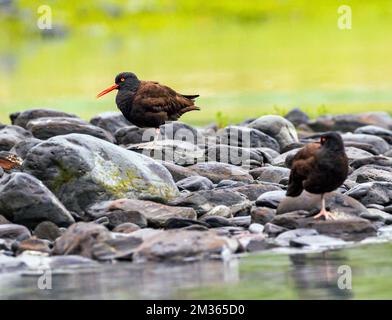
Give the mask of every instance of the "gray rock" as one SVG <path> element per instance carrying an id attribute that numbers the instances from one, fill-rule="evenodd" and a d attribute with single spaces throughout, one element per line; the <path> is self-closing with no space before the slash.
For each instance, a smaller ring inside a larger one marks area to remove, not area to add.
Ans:
<path id="1" fill-rule="evenodd" d="M 181 141 L 185 141 L 189 143 L 197 145 L 198 144 L 203 144 L 204 140 L 203 136 L 197 130 L 191 126 L 181 122 L 174 121 L 160 126 L 160 139 L 174 140 Z"/>
<path id="2" fill-rule="evenodd" d="M 235 226 L 230 220 L 221 216 L 212 216 L 204 215 L 198 220 L 209 226 L 209 228 L 231 227 L 233 226 Z"/>
<path id="3" fill-rule="evenodd" d="M 275 139 L 264 133 L 256 129 L 249 128 L 245 127 L 235 126 L 230 126 L 225 128 L 218 131 L 217 134 L 220 139 L 220 143 L 223 144 L 240 147 L 247 148 L 257 148 L 262 147 L 269 148 L 278 152 L 280 151 L 280 147 L 278 143 Z"/>
<path id="4" fill-rule="evenodd" d="M 364 126 L 359 128 L 354 131 L 355 134 L 364 134 L 376 136 L 382 138 L 390 144 L 392 144 L 392 130 L 389 130 L 378 126 L 372 125 L 367 125 L 369 126 Z"/>
<path id="5" fill-rule="evenodd" d="M 392 224 L 392 214 L 390 214 L 381 210 L 373 208 L 368 208 L 368 212 L 360 215 L 361 218 L 367 219 L 371 221 L 380 221 L 386 224 Z"/>
<path id="6" fill-rule="evenodd" d="M 337 214 L 342 213 L 348 215 L 357 216 L 368 211 L 361 203 L 351 197 L 348 193 L 344 195 L 337 192 L 332 192 L 325 195 L 326 204 L 326 208 L 331 212 Z M 321 208 L 321 196 L 319 195 L 311 194 L 305 191 L 298 197 L 287 197 L 281 201 L 277 209 L 277 215 L 300 210 L 317 213 Z"/>
<path id="7" fill-rule="evenodd" d="M 264 226 L 260 224 L 256 223 L 252 223 L 249 227 L 249 229 L 248 227 L 249 232 L 256 234 L 258 234 L 263 233 L 264 229 Z"/>
<path id="8" fill-rule="evenodd" d="M 265 224 L 264 229 L 264 233 L 271 237 L 275 237 L 280 234 L 289 230 L 288 228 L 283 227 L 273 224 L 269 222 Z"/>
<path id="9" fill-rule="evenodd" d="M 222 180 L 214 187 L 219 188 L 232 188 L 239 187 L 248 186 L 248 184 L 244 182 L 239 181 L 227 180 Z"/>
<path id="10" fill-rule="evenodd" d="M 34 230 L 34 234 L 37 238 L 44 239 L 52 241 L 54 241 L 59 237 L 61 236 L 61 232 L 58 226 L 52 222 L 50 221 L 44 221 L 37 225 L 35 229 Z"/>
<path id="11" fill-rule="evenodd" d="M 291 161 L 296 154 L 300 149 L 301 148 L 295 148 L 280 155 L 273 159 L 272 164 L 272 165 L 280 167 L 286 167 L 290 168 L 291 164 L 290 166 Z"/>
<path id="12" fill-rule="evenodd" d="M 115 140 L 112 134 L 99 127 L 92 125 L 85 121 L 77 118 L 51 117 L 49 118 L 40 118 L 32 120 L 28 122 L 26 127 L 36 138 L 44 140 L 48 139 L 52 137 L 60 135 L 64 135 L 72 133 L 84 134 L 89 135 L 114 143 Z"/>
<path id="13" fill-rule="evenodd" d="M 166 220 L 164 226 L 165 229 L 175 229 L 186 228 L 186 230 L 200 230 L 207 231 L 209 226 L 207 223 L 200 221 L 194 220 L 196 219 L 178 218 L 174 217 Z"/>
<path id="14" fill-rule="evenodd" d="M 14 145 L 10 151 L 10 152 L 15 154 L 22 158 L 23 159 L 25 158 L 27 154 L 33 147 L 42 142 L 42 140 L 34 138 L 28 138 L 26 139 L 21 141 Z"/>
<path id="15" fill-rule="evenodd" d="M 283 148 L 293 143 L 298 142 L 298 137 L 295 128 L 291 122 L 280 116 L 274 115 L 266 115 L 268 116 L 263 116 L 248 124 L 248 128 L 253 128 L 265 133 L 277 140 L 281 148 Z"/>
<path id="16" fill-rule="evenodd" d="M 319 235 L 315 234 L 317 235 L 307 235 L 298 237 L 290 240 L 290 246 L 297 247 L 301 247 L 322 248 L 332 248 L 339 247 L 343 246 L 347 244 L 344 240 L 324 235 Z"/>
<path id="17" fill-rule="evenodd" d="M 172 162 L 179 165 L 191 165 L 201 161 L 205 161 L 205 150 L 204 150 L 193 144 L 185 141 L 180 142 L 175 140 L 159 140 L 152 144 L 143 144 L 129 145 L 126 149 L 141 153 L 144 155 L 157 160 L 162 161 Z"/>
<path id="18" fill-rule="evenodd" d="M 304 112 L 298 108 L 293 108 L 295 109 L 290 110 L 284 117 L 294 125 L 297 127 L 298 126 L 302 124 L 306 124 L 310 119 L 308 115 Z"/>
<path id="19" fill-rule="evenodd" d="M 256 223 L 264 225 L 269 222 L 274 218 L 276 214 L 276 210 L 266 207 L 253 207 L 251 211 L 251 221 L 252 223 Z"/>
<path id="20" fill-rule="evenodd" d="M 2 215 L 0 215 L 0 225 L 5 224 L 11 224 L 11 222 Z"/>
<path id="21" fill-rule="evenodd" d="M 274 191 L 281 191 L 281 190 L 278 186 L 271 184 L 264 183 L 260 183 L 258 184 L 251 184 L 243 186 L 235 187 L 230 188 L 229 190 L 236 192 L 238 192 L 244 195 L 251 201 L 255 201 L 263 194 L 267 192 Z"/>
<path id="22" fill-rule="evenodd" d="M 226 218 L 232 218 L 232 214 L 230 208 L 224 205 L 218 205 L 210 210 L 201 217 L 201 218 L 209 216 L 218 216 Z"/>
<path id="23" fill-rule="evenodd" d="M 346 147 L 345 150 L 347 156 L 350 162 L 361 159 L 371 157 L 372 155 L 372 153 L 366 151 L 358 148 L 352 147 Z"/>
<path id="24" fill-rule="evenodd" d="M 0 180 L 0 213 L 12 222 L 24 225 L 33 228 L 42 221 L 51 221 L 59 226 L 67 226 L 73 223 L 74 219 L 63 205 L 41 181 L 30 175 L 25 173 L 13 173 Z"/>
<path id="25" fill-rule="evenodd" d="M 28 122 L 35 119 L 45 117 L 47 118 L 52 117 L 60 117 L 77 118 L 77 116 L 73 114 L 67 113 L 60 111 L 49 109 L 29 109 L 31 110 L 26 110 L 24 111 L 11 114 L 10 117 L 12 124 L 15 125 L 25 128 L 26 128 Z"/>
<path id="26" fill-rule="evenodd" d="M 117 199 L 119 200 L 110 201 L 103 203 L 100 205 L 94 205 L 88 209 L 88 214 L 95 217 L 100 214 L 106 215 L 110 221 L 110 226 L 114 227 L 120 223 L 129 222 L 135 223 L 141 227 L 146 227 L 146 218 L 149 225 L 156 227 L 163 227 L 168 219 L 173 218 L 179 218 L 196 219 L 196 213 L 192 208 L 178 207 L 173 207 L 151 201 L 147 201 L 132 199 Z M 115 213 L 114 217 L 110 216 Z"/>
<path id="27" fill-rule="evenodd" d="M 384 166 L 388 167 L 392 167 L 392 158 L 387 157 L 383 156 L 370 156 L 370 157 L 358 159 L 351 162 L 350 165 L 352 168 L 357 169 L 363 166 L 368 165 Z"/>
<path id="28" fill-rule="evenodd" d="M 348 178 L 349 179 L 358 183 L 362 183 L 376 181 L 382 181 L 391 182 L 392 184 L 392 167 L 379 166 L 373 165 L 364 165 L 359 168 L 352 173 Z"/>
<path id="29" fill-rule="evenodd" d="M 169 172 L 160 164 L 145 156 L 129 151 L 105 141 L 91 136 L 78 134 L 72 134 L 54 137 L 34 147 L 27 155 L 23 165 L 25 171 L 35 176 L 51 189 L 68 209 L 83 216 L 85 208 L 97 202 L 125 198 L 152 199 L 164 202 L 178 195 L 178 190 Z"/>
<path id="30" fill-rule="evenodd" d="M 13 148 L 12 147 L 20 142 L 32 137 L 32 134 L 28 131 L 18 126 L 10 125 L 6 125 L 8 126 L 0 126 L 0 151 L 8 151 Z"/>
<path id="31" fill-rule="evenodd" d="M 369 182 L 360 184 L 350 190 L 345 194 L 356 199 L 365 205 L 372 204 L 389 205 L 392 201 L 392 183 L 388 182 Z"/>
<path id="32" fill-rule="evenodd" d="M 157 261 L 174 261 L 199 260 L 217 256 L 218 257 L 223 257 L 236 251 L 238 246 L 237 242 L 221 236 L 217 236 L 214 232 L 195 231 L 169 230 L 150 238 L 143 242 L 133 255 L 134 262 Z"/>
<path id="33" fill-rule="evenodd" d="M 290 242 L 295 239 L 298 238 L 306 236 L 314 236 L 319 234 L 316 230 L 312 229 L 302 228 L 298 228 L 300 229 L 286 231 L 278 235 L 275 240 L 275 243 L 279 245 L 280 246 L 290 246 Z"/>
<path id="34" fill-rule="evenodd" d="M 252 176 L 245 170 L 239 167 L 225 163 L 213 162 L 207 162 L 203 163 L 198 163 L 187 168 L 193 171 L 200 175 L 208 178 L 214 183 L 218 183 L 223 180 L 227 180 L 240 181 L 248 183 L 253 181 Z"/>
<path id="35" fill-rule="evenodd" d="M 387 142 L 383 139 L 379 137 L 367 134 L 357 134 L 347 133 L 342 135 L 342 138 L 345 143 L 350 142 L 360 143 L 365 144 L 371 145 L 375 150 L 378 154 L 382 154 L 389 150 L 391 148 L 390 147 Z"/>
<path id="36" fill-rule="evenodd" d="M 212 181 L 207 178 L 200 176 L 192 176 L 187 178 L 186 178 L 177 182 L 176 184 L 180 191 L 181 190 L 195 191 L 204 190 L 210 190 L 214 187 Z"/>
<path id="37" fill-rule="evenodd" d="M 136 126 L 132 125 L 120 128 L 116 131 L 114 135 L 117 142 L 117 144 L 123 145 L 136 144 L 137 144 L 150 141 L 144 141 L 144 138 L 150 137 L 151 134 L 154 136 L 155 130 L 154 128 L 148 129 L 140 128 Z M 151 133 L 144 136 L 144 134 L 146 130 L 150 130 L 152 132 Z"/>
<path id="38" fill-rule="evenodd" d="M 258 168 L 251 171 L 250 172 L 255 179 L 265 182 L 279 183 L 284 179 L 288 179 L 288 178 L 290 174 L 290 169 L 285 168 L 276 166 L 267 166 L 259 168 Z"/>
<path id="39" fill-rule="evenodd" d="M 190 207 L 194 209 L 199 217 L 211 210 L 215 207 L 219 205 L 224 205 L 230 208 L 232 216 L 238 212 L 246 208 L 250 208 L 251 205 L 249 200 L 243 195 L 237 192 L 230 191 L 226 189 L 215 189 L 213 190 L 207 190 L 199 191 L 179 197 L 171 202 L 171 205 L 186 207 Z"/>
<path id="40" fill-rule="evenodd" d="M 123 223 L 117 226 L 112 230 L 113 232 L 129 234 L 140 229 L 140 226 L 137 225 L 133 223 L 129 223 L 129 222 L 127 223 Z"/>
<path id="41" fill-rule="evenodd" d="M 233 217 L 229 219 L 228 220 L 235 226 L 246 228 L 247 228 L 250 226 L 251 222 L 251 217 L 250 215 L 247 215 L 243 216 L 239 216 Z"/>
<path id="42" fill-rule="evenodd" d="M 198 174 L 198 173 L 192 170 L 187 167 L 183 167 L 170 162 L 162 161 L 159 162 L 169 171 L 173 178 L 175 182 L 177 182 L 186 178 L 199 175 Z"/>
<path id="43" fill-rule="evenodd" d="M 95 126 L 97 126 L 113 134 L 114 135 L 117 130 L 124 127 L 132 125 L 130 122 L 125 119 L 121 112 L 103 112 L 94 117 L 90 120 L 90 123 Z"/>
<path id="44" fill-rule="evenodd" d="M 318 117 L 316 120 L 307 122 L 307 125 L 315 131 L 335 131 L 352 132 L 361 127 L 368 125 L 376 125 L 385 128 L 389 129 L 392 125 L 392 119 L 388 113 L 384 112 L 369 112 L 365 113 L 356 114 L 336 115 L 326 115 Z"/>
<path id="45" fill-rule="evenodd" d="M 24 226 L 16 224 L 1 224 L 0 227 L 0 239 L 18 239 L 20 240 L 28 238 L 31 236 L 30 231 Z"/>
<path id="46" fill-rule="evenodd" d="M 256 206 L 260 207 L 277 208 L 279 204 L 285 197 L 285 191 L 281 190 L 276 190 L 278 191 L 271 191 L 264 193 L 257 198 L 256 202 Z"/>

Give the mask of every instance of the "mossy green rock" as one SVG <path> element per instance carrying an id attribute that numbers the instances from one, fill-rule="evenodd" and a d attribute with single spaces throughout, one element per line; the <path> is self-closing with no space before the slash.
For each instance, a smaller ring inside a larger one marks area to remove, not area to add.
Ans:
<path id="1" fill-rule="evenodd" d="M 137 199 L 146 199 L 165 202 L 178 195 L 178 190 L 169 172 L 164 166 L 145 156 L 125 149 L 103 140 L 85 134 L 69 134 L 51 138 L 35 146 L 27 155 L 23 166 L 25 171 L 37 177 L 57 196 L 68 209 L 84 216 L 85 208 L 99 201 L 124 198 Z"/>

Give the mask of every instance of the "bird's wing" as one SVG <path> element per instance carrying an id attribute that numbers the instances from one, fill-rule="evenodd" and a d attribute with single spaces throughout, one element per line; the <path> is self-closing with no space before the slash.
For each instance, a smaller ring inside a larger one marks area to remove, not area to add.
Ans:
<path id="1" fill-rule="evenodd" d="M 287 192 L 287 196 L 296 196 L 300 195 L 303 189 L 303 181 L 307 179 L 308 175 L 313 171 L 316 164 L 316 158 L 318 153 L 320 149 L 320 144 L 316 143 L 311 143 L 302 148 L 294 157 L 292 161 L 292 166 L 290 174 L 288 187 Z"/>
<path id="2" fill-rule="evenodd" d="M 194 105 L 194 101 L 176 92 L 172 89 L 166 86 L 160 84 L 156 82 L 148 81 L 143 81 L 140 86 L 136 93 L 134 98 L 133 105 L 141 107 L 147 111 L 156 113 L 165 112 L 169 115 L 177 115 L 179 116 L 188 111 L 194 110 L 198 110 L 198 107 Z"/>

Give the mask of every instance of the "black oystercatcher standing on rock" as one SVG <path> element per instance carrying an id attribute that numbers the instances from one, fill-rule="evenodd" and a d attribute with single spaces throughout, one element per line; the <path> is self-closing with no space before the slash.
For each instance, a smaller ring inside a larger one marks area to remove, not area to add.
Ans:
<path id="1" fill-rule="evenodd" d="M 152 81 L 142 81 L 138 79 L 136 75 L 130 72 L 122 72 L 115 77 L 115 84 L 106 89 L 97 95 L 98 98 L 117 88 L 116 104 L 126 119 L 138 127 L 147 128 L 156 128 L 155 142 L 159 135 L 159 127 L 167 121 L 175 121 L 186 112 L 200 109 L 194 105 L 194 100 L 200 95 L 186 95 L 180 94 L 168 87 Z"/>
<path id="2" fill-rule="evenodd" d="M 324 194 L 332 191 L 340 187 L 347 177 L 348 173 L 348 159 L 345 152 L 343 140 L 338 133 L 332 132 L 321 135 L 320 143 L 312 143 L 308 144 L 297 153 L 293 158 L 288 188 L 286 195 L 294 197 L 299 196 L 304 189 L 309 192 L 315 194 L 321 194 L 321 211 L 313 218 L 325 217 L 325 219 L 335 219 L 334 215 L 326 210 L 325 203 Z"/>

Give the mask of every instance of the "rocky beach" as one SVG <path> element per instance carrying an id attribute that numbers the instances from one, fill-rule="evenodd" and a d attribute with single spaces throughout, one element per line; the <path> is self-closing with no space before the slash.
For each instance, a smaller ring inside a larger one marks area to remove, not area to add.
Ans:
<path id="1" fill-rule="evenodd" d="M 165 123 L 157 143 L 147 143 L 154 135 L 154 130 L 138 128 L 125 120 L 119 112 L 100 113 L 87 122 L 72 114 L 48 109 L 33 109 L 10 114 L 11 125 L 0 125 L 0 151 L 18 155 L 24 161 L 19 168 L 1 171 L 0 190 L 0 274 L 20 274 L 48 269 L 52 270 L 121 262 L 130 264 L 193 263 L 200 261 L 228 260 L 257 252 L 294 252 L 321 251 L 389 241 L 392 237 L 392 118 L 388 113 L 378 112 L 338 115 L 324 115 L 312 120 L 300 109 L 292 109 L 285 117 L 270 114 L 219 129 L 215 124 L 204 127 L 195 127 L 179 122 Z M 320 209 L 320 196 L 304 192 L 297 198 L 285 197 L 291 162 L 296 152 L 307 143 L 318 141 L 321 134 L 328 131 L 336 131 L 342 134 L 350 165 L 349 177 L 340 188 L 326 196 L 327 208 L 339 218 L 325 221 L 312 218 Z"/>

